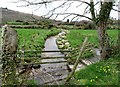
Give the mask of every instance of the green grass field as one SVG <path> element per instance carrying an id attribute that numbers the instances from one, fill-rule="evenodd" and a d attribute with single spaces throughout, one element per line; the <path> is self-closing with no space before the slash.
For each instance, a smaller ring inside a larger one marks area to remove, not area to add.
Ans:
<path id="1" fill-rule="evenodd" d="M 99 43 L 98 39 L 97 32 L 96 30 L 68 30 L 71 31 L 67 34 L 67 38 L 70 43 L 72 48 L 80 48 L 80 47 L 82 44 L 86 36 L 87 38 L 88 36 L 88 42 L 93 45 L 90 47 L 98 48 L 99 44 L 97 43 Z M 109 30 L 107 31 L 109 36 L 110 36 L 110 44 L 112 45 L 117 43 L 118 34 L 118 30 Z M 81 58 L 91 58 L 89 57 L 93 56 L 93 52 L 89 50 L 85 52 L 84 53 Z M 76 60 L 76 57 L 74 57 L 73 56 L 72 61 Z M 71 55 L 73 55 L 77 54 L 75 53 L 73 54 Z"/>
<path id="2" fill-rule="evenodd" d="M 47 29 L 22 29 L 16 28 L 18 29 L 14 29 L 17 31 L 18 35 L 18 50 L 21 50 L 21 47 L 24 47 L 24 50 L 39 50 L 43 49 L 45 41 L 49 36 L 55 35 L 59 33 L 61 31 L 59 29 L 53 28 L 49 30 Z"/>
<path id="3" fill-rule="evenodd" d="M 39 50 L 43 49 L 45 40 L 50 36 L 55 35 L 60 32 L 60 30 L 54 29 L 49 30 L 47 29 L 15 29 L 17 30 L 19 39 L 18 44 L 18 50 L 20 50 L 22 46 L 23 47 L 24 47 L 25 50 Z"/>
<path id="4" fill-rule="evenodd" d="M 85 38 L 86 37 L 90 38 L 89 39 L 89 42 L 94 44 L 95 47 L 99 46 L 98 45 L 98 40 L 97 31 L 95 30 L 70 30 L 70 33 L 67 34 L 67 38 L 69 41 L 72 47 L 77 47 L 81 45 Z M 118 30 L 108 30 L 108 33 L 110 36 L 111 41 L 114 41 L 112 40 L 116 41 L 118 37 Z"/>

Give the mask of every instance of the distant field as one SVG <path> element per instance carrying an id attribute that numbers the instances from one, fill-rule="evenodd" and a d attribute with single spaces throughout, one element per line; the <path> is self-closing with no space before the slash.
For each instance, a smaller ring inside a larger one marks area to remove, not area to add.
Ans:
<path id="1" fill-rule="evenodd" d="M 72 47 L 76 47 L 82 44 L 83 41 L 86 36 L 89 38 L 89 42 L 94 44 L 95 47 L 98 46 L 98 40 L 97 31 L 95 30 L 70 30 L 70 33 L 67 34 L 67 38 L 72 46 Z M 116 41 L 118 36 L 118 30 L 108 30 L 108 34 L 110 35 L 110 40 L 113 41 L 113 40 Z"/>

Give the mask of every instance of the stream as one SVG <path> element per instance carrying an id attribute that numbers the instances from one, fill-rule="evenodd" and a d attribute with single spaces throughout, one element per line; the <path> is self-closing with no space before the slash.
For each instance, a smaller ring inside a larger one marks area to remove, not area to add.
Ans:
<path id="1" fill-rule="evenodd" d="M 45 52 L 44 54 L 44 51 L 41 55 L 41 57 L 62 57 L 60 58 L 56 58 L 50 59 L 52 58 L 48 59 L 50 58 L 46 59 L 42 59 L 41 62 L 56 62 L 58 63 L 54 63 L 42 64 L 41 65 L 40 69 L 34 69 L 34 77 L 36 78 L 34 78 L 37 82 L 38 85 L 46 85 L 44 84 L 51 85 L 59 85 L 63 83 L 65 78 L 67 77 L 69 73 L 67 65 L 67 62 L 64 58 L 64 54 L 63 54 L 60 52 Z M 47 51 L 59 51 L 58 47 L 56 43 L 56 36 L 52 36 L 48 38 L 45 42 L 45 48 L 42 50 Z M 64 62 L 61 62 L 62 61 Z"/>

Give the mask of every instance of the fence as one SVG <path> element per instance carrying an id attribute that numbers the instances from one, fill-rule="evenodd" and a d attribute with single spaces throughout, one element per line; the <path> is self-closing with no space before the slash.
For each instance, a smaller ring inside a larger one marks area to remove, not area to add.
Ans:
<path id="1" fill-rule="evenodd" d="M 10 28 L 6 24 L 6 27 L 5 25 L 3 29 L 2 27 L 2 32 L 4 33 L 0 33 L 0 38 L 1 42 L 0 47 L 1 54 L 0 55 L 0 61 L 2 65 L 1 64 L 0 69 L 3 71 L 0 71 L 1 72 L 0 75 L 2 75 L 1 80 L 3 81 L 0 81 L 0 85 L 2 84 L 7 85 L 11 85 L 15 84 L 17 85 L 19 81 L 19 80 L 15 78 L 19 78 L 18 77 L 17 73 L 21 73 L 22 72 L 18 72 L 17 69 L 23 67 L 25 70 L 25 67 L 30 68 L 32 67 L 30 66 L 33 66 L 43 64 L 63 63 L 67 63 L 67 61 L 65 60 L 58 61 L 54 61 L 48 62 L 50 61 L 45 62 L 41 62 L 41 60 L 46 59 L 54 59 L 67 58 L 69 57 L 61 56 L 51 57 L 53 56 L 45 57 L 41 57 L 41 52 L 44 53 L 62 52 L 72 52 L 70 51 L 56 51 L 58 50 L 51 51 L 53 50 L 49 51 L 40 51 L 36 50 L 30 51 L 32 50 L 22 51 L 17 51 L 17 32 L 14 30 Z M 39 60 L 38 62 L 34 61 L 32 60 Z M 58 74 L 58 76 L 62 76 L 60 75 Z M 23 69 L 22 73 L 24 71 Z M 38 68 L 40 68 L 39 66 Z"/>

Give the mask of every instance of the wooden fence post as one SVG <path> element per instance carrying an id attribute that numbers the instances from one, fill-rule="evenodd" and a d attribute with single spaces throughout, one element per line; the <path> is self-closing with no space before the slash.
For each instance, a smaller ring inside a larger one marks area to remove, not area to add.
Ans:
<path id="1" fill-rule="evenodd" d="M 2 86 L 7 85 L 16 85 L 18 80 L 16 79 L 18 79 L 16 73 L 16 68 L 17 70 L 16 66 L 17 68 L 16 59 L 17 45 L 17 32 L 9 27 L 10 26 L 6 25 L 4 26 L 3 26 L 2 30 L 1 47 L 2 47 L 1 51 L 2 59 L 1 57 L 2 61 Z"/>
<path id="2" fill-rule="evenodd" d="M 76 69 L 79 63 L 80 57 L 82 56 L 82 52 L 83 53 L 88 40 L 88 37 L 86 37 L 81 48 L 78 56 L 75 63 L 73 68 L 72 71 L 71 73 L 70 71 L 70 73 L 66 79 L 65 81 L 65 85 L 68 83 L 66 82 L 70 82 L 69 81 L 72 77 L 73 76 Z"/>

